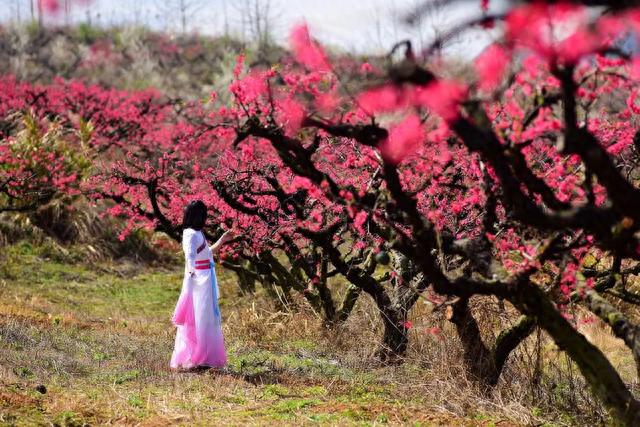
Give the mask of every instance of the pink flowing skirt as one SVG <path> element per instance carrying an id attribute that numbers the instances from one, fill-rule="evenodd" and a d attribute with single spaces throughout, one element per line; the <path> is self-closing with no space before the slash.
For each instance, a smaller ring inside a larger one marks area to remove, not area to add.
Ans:
<path id="1" fill-rule="evenodd" d="M 214 270 L 197 270 L 194 277 L 185 276 L 181 293 L 173 317 L 173 322 L 177 327 L 174 351 L 169 366 L 174 369 L 187 369 L 199 366 L 220 367 L 224 366 L 227 361 L 217 299 L 217 282 Z"/>

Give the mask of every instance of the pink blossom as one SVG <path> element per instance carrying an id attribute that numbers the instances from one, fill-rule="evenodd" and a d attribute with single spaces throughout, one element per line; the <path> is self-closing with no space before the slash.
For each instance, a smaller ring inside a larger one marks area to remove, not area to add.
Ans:
<path id="1" fill-rule="evenodd" d="M 503 78 L 505 71 L 510 61 L 509 55 L 503 47 L 497 44 L 492 44 L 479 55 L 475 61 L 475 66 L 479 79 L 479 86 L 481 90 L 490 91 L 496 88 Z"/>
<path id="2" fill-rule="evenodd" d="M 638 94 L 639 93 L 635 90 L 630 93 L 630 94 L 627 99 L 627 105 L 631 111 L 635 114 L 640 114 L 640 107 L 636 103 L 636 98 Z"/>
<path id="3" fill-rule="evenodd" d="M 449 80 L 438 80 L 423 88 L 417 88 L 414 93 L 414 104 L 425 106 L 448 122 L 454 121 L 459 115 L 459 104 L 465 99 L 467 92 L 467 87 L 461 83 Z"/>
<path id="4" fill-rule="evenodd" d="M 593 52 L 599 46 L 599 38 L 591 30 L 585 29 L 579 29 L 556 45 L 556 52 L 560 62 L 568 64 L 575 64 L 584 56 Z"/>
<path id="5" fill-rule="evenodd" d="M 245 58 L 244 54 L 239 54 L 236 59 L 236 65 L 235 63 L 233 74 L 236 79 L 239 78 L 239 77 L 243 70 L 244 66 L 244 62 Z"/>
<path id="6" fill-rule="evenodd" d="M 244 104 L 252 103 L 256 101 L 261 97 L 266 95 L 268 91 L 264 75 L 262 73 L 254 72 L 240 79 L 235 81 L 230 84 L 229 89 L 233 94 L 237 100 Z"/>
<path id="7" fill-rule="evenodd" d="M 368 90 L 362 93 L 358 97 L 358 104 L 368 113 L 390 112 L 398 109 L 406 105 L 406 101 L 404 99 L 402 90 L 393 85 L 386 85 L 377 88 Z"/>
<path id="8" fill-rule="evenodd" d="M 636 57 L 634 57 L 631 63 L 630 72 L 630 76 L 636 80 L 640 80 L 640 58 Z"/>
<path id="9" fill-rule="evenodd" d="M 361 73 L 365 74 L 370 73 L 373 71 L 373 68 L 370 63 L 367 62 L 363 62 L 360 68 Z"/>
<path id="10" fill-rule="evenodd" d="M 591 51 L 597 38 L 593 37 L 586 27 L 588 21 L 585 7 L 568 3 L 558 3 L 550 5 L 540 2 L 533 3 L 520 6 L 510 11 L 506 19 L 506 38 L 509 43 L 531 50 L 540 56 L 548 60 L 554 60 L 558 59 L 563 62 L 575 63 L 583 55 Z M 566 43 L 562 44 L 563 39 Z"/>
<path id="11" fill-rule="evenodd" d="M 292 191 L 295 191 L 299 189 L 305 189 L 307 190 L 314 186 L 310 179 L 303 177 L 299 176 L 295 176 L 292 181 L 291 186 Z"/>
<path id="12" fill-rule="evenodd" d="M 328 60 L 324 51 L 315 41 L 311 39 L 307 24 L 301 24 L 294 27 L 293 28 L 290 34 L 290 44 L 295 57 L 298 62 L 312 70 L 317 71 L 327 71 L 330 69 Z"/>
<path id="13" fill-rule="evenodd" d="M 368 246 L 366 242 L 362 240 L 358 240 L 354 245 L 354 248 L 357 250 L 361 250 L 367 248 L 367 246 Z"/>
<path id="14" fill-rule="evenodd" d="M 331 93 L 322 93 L 316 97 L 316 104 L 318 108 L 322 113 L 329 114 L 335 111 L 339 104 L 339 99 L 335 94 Z"/>
<path id="15" fill-rule="evenodd" d="M 60 10 L 61 8 L 60 1 L 58 0 L 37 0 L 39 1 L 39 5 L 45 12 L 53 14 L 57 14 Z"/>
<path id="16" fill-rule="evenodd" d="M 380 149 L 384 158 L 391 163 L 396 164 L 402 161 L 405 157 L 413 152 L 425 138 L 423 126 L 418 116 L 412 113 L 402 121 L 391 128 L 389 132 L 389 137 L 381 144 Z"/>
<path id="17" fill-rule="evenodd" d="M 302 104 L 290 97 L 277 101 L 278 111 L 278 120 L 285 130 L 286 134 L 290 136 L 296 133 L 299 129 L 305 116 L 305 112 Z"/>
<path id="18" fill-rule="evenodd" d="M 441 332 L 441 329 L 438 327 L 432 327 L 428 328 L 425 328 L 425 332 L 430 335 L 435 336 L 435 337 L 440 336 Z"/>
<path id="19" fill-rule="evenodd" d="M 366 230 L 364 229 L 364 225 L 366 222 L 368 218 L 368 216 L 367 212 L 363 211 L 359 211 L 355 216 L 354 221 L 354 226 L 361 236 L 367 235 L 366 234 Z"/>

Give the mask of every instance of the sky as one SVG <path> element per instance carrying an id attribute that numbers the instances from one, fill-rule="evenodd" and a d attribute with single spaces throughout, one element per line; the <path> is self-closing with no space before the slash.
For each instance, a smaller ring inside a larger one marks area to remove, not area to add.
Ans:
<path id="1" fill-rule="evenodd" d="M 307 22 L 314 37 L 332 47 L 352 52 L 378 54 L 387 52 L 395 42 L 410 38 L 418 50 L 431 42 L 437 32 L 442 32 L 464 19 L 480 14 L 479 1 L 461 2 L 425 16 L 420 25 L 411 27 L 403 23 L 402 17 L 422 0 L 269 0 L 270 21 L 274 29 L 274 39 L 285 45 L 289 28 L 302 21 Z M 93 24 L 102 26 L 134 24 L 143 24 L 154 29 L 179 32 L 181 28 L 179 16 L 172 4 L 177 4 L 181 0 L 93 0 L 85 7 L 86 0 L 69 0 L 73 5 L 69 20 L 75 23 L 89 21 Z M 247 35 L 247 28 L 243 21 L 247 15 L 247 4 L 259 1 L 263 7 L 268 0 L 182 0 L 196 5 L 189 15 L 188 30 L 211 35 L 223 34 L 225 30 L 237 36 Z M 479 53 L 492 39 L 492 33 L 483 30 L 468 33 L 454 41 L 443 53 L 469 60 Z M 0 22 L 23 21 L 30 19 L 30 0 L 0 0 Z M 63 13 L 56 17 L 47 17 L 49 26 L 66 22 Z M 499 2 L 493 1 L 491 6 L 500 8 Z"/>

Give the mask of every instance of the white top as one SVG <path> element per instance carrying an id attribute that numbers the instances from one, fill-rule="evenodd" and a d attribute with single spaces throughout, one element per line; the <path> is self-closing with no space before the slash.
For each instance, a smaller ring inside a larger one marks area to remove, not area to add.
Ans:
<path id="1" fill-rule="evenodd" d="M 206 242 L 204 234 L 200 231 L 188 228 L 183 231 L 182 244 L 185 256 L 186 267 L 186 271 L 189 275 L 195 273 L 195 260 L 211 260 L 211 252 Z M 204 244 L 205 243 L 203 250 L 199 253 L 196 250 Z"/>

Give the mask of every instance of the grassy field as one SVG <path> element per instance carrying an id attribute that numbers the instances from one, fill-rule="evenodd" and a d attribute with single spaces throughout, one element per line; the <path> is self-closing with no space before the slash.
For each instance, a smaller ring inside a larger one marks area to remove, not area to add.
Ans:
<path id="1" fill-rule="evenodd" d="M 352 341 L 357 324 L 336 335 L 326 331 L 312 316 L 273 312 L 265 300 L 238 297 L 233 275 L 219 272 L 223 297 L 221 301 L 230 364 L 223 372 L 173 373 L 167 368 L 175 333 L 169 319 L 181 285 L 181 265 L 147 267 L 128 263 L 91 263 L 80 259 L 82 254 L 60 256 L 25 243 L 6 247 L 0 257 L 0 425 L 77 425 L 118 424 L 155 425 L 267 425 L 271 424 L 374 425 L 386 424 L 431 425 L 504 426 L 538 422 L 548 416 L 539 407 L 525 407 L 519 403 L 501 404 L 500 396 L 483 399 L 464 398 L 445 377 L 434 380 L 423 373 L 429 362 L 409 361 L 401 366 L 383 367 L 370 361 L 376 335 L 364 338 L 372 343 L 345 352 L 341 350 Z M 572 419 L 554 416 L 563 424 L 573 424 Z M 362 314 L 356 322 L 374 322 Z"/>

